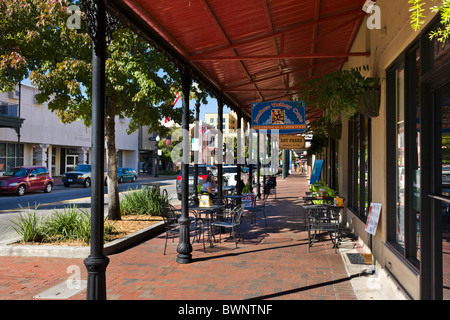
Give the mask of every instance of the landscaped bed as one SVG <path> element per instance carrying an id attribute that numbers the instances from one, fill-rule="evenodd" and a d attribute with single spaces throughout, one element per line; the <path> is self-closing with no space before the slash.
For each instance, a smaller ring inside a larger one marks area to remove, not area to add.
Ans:
<path id="1" fill-rule="evenodd" d="M 90 238 L 90 214 L 88 209 L 79 208 L 75 205 L 71 205 L 61 210 L 55 210 L 47 216 L 43 217 L 37 214 L 37 208 L 22 213 L 16 218 L 12 220 L 12 228 L 22 239 L 14 244 L 33 245 L 57 245 L 80 246 L 89 246 Z M 105 220 L 104 225 L 104 239 L 105 243 L 122 238 L 128 235 L 146 228 L 161 221 L 161 209 L 164 205 L 168 205 L 169 200 L 167 195 L 161 195 L 158 190 L 148 189 L 137 189 L 125 194 L 121 200 L 121 220 Z"/>

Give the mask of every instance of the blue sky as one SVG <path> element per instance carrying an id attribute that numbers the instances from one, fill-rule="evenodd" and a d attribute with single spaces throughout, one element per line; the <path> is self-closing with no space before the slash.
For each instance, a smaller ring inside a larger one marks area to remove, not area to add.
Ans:
<path id="1" fill-rule="evenodd" d="M 209 97 L 208 98 L 208 103 L 205 105 L 201 105 L 200 108 L 200 120 L 204 121 L 205 119 L 205 113 L 217 113 L 218 111 L 218 107 L 217 100 L 213 98 Z M 195 111 L 195 101 L 190 101 L 190 108 Z M 230 108 L 225 105 L 224 108 L 223 112 L 225 113 L 229 113 L 230 112 Z M 176 105 L 176 107 L 181 107 L 181 100 L 179 100 Z"/>

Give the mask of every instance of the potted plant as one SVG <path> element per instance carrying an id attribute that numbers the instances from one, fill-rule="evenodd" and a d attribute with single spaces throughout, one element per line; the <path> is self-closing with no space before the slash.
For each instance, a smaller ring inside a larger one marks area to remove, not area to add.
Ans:
<path id="1" fill-rule="evenodd" d="M 334 139 L 340 139 L 341 137 L 342 129 L 342 125 L 339 123 L 333 122 L 330 118 L 325 116 L 318 119 L 314 121 L 310 124 L 312 130 L 316 135 L 320 135 Z"/>
<path id="2" fill-rule="evenodd" d="M 314 154 L 318 154 L 322 153 L 324 148 L 326 148 L 328 143 L 328 139 L 325 135 L 319 134 L 314 134 L 312 140 L 311 139 L 311 144 L 307 151 L 307 155 L 310 156 Z"/>
<path id="3" fill-rule="evenodd" d="M 327 117 L 330 121 L 341 115 L 349 117 L 358 112 L 366 112 L 360 103 L 360 99 L 365 100 L 360 96 L 369 95 L 375 90 L 379 94 L 379 78 L 364 77 L 360 74 L 362 70 L 367 70 L 366 66 L 363 67 L 353 68 L 349 70 L 341 70 L 334 72 L 325 74 L 321 77 L 304 82 L 300 87 L 298 99 L 304 101 L 306 105 L 315 107 L 323 111 L 322 117 Z M 380 106 L 375 104 L 370 108 L 378 110 Z M 374 115 L 374 112 L 369 113 Z"/>
<path id="4" fill-rule="evenodd" d="M 381 91 L 379 87 L 373 87 L 359 94 L 359 101 L 357 111 L 364 115 L 368 117 L 377 117 L 379 114 L 381 94 Z"/>

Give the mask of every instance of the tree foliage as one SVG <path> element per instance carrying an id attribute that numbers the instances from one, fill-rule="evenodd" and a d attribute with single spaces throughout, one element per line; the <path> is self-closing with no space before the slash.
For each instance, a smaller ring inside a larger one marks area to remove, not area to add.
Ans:
<path id="1" fill-rule="evenodd" d="M 57 112 L 63 123 L 68 123 L 80 119 L 87 125 L 91 125 L 92 61 L 92 43 L 87 31 L 86 23 L 81 19 L 81 29 L 69 29 L 66 23 L 72 12 L 66 9 L 70 2 L 51 0 L 1 0 L 0 8 L 0 90 L 7 91 L 12 90 L 17 82 L 29 77 L 33 86 L 40 90 L 35 99 L 40 103 L 47 102 L 50 110 Z M 182 109 L 174 107 L 175 93 L 181 91 L 180 76 L 177 69 L 165 56 L 158 52 L 133 31 L 120 25 L 113 33 L 111 42 L 107 50 L 106 69 L 106 104 L 105 127 L 108 161 L 108 183 L 109 205 L 114 204 L 114 208 L 109 207 L 109 215 L 120 219 L 118 196 L 115 154 L 115 117 L 132 119 L 127 131 L 131 133 L 141 126 L 150 126 L 152 131 L 165 131 L 160 119 L 169 118 L 177 123 L 181 123 Z M 192 97 L 204 100 L 208 92 L 194 88 Z"/>
<path id="2" fill-rule="evenodd" d="M 437 39 L 438 41 L 443 43 L 446 42 L 449 37 L 450 33 L 450 0 L 432 0 L 436 3 L 440 3 L 429 8 L 432 12 L 440 14 L 440 22 L 441 26 L 430 32 L 430 39 Z M 408 1 L 411 5 L 409 11 L 411 12 L 410 17 L 410 22 L 411 26 L 414 31 L 418 31 L 424 23 L 426 17 L 425 12 L 423 0 L 410 0 Z"/>

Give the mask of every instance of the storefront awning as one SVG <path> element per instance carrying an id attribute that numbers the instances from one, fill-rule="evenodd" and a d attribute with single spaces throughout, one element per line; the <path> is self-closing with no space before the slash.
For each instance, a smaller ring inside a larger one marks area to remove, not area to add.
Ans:
<path id="1" fill-rule="evenodd" d="M 252 103 L 268 101 L 291 100 L 295 98 L 300 81 L 317 77 L 325 73 L 336 71 L 352 56 L 367 56 L 369 52 L 348 52 L 366 13 L 362 10 L 365 0 L 182 0 L 112 0 L 107 2 L 109 11 L 123 21 L 127 21 L 158 49 L 164 53 L 176 63 L 187 67 L 193 71 L 195 81 L 200 81 L 212 89 L 215 95 L 224 98 L 224 103 L 234 110 L 240 109 L 245 118 L 250 119 Z M 308 123 L 322 115 L 312 106 L 306 106 L 306 119 Z"/>

